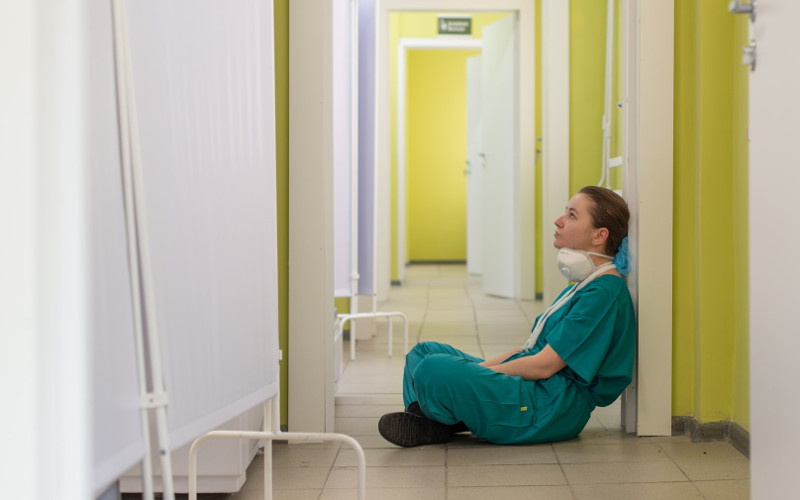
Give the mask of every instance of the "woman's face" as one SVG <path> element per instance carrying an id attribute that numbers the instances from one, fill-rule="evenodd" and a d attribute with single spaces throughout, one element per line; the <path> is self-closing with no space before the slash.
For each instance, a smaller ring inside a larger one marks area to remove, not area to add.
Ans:
<path id="1" fill-rule="evenodd" d="M 592 219 L 589 210 L 593 206 L 593 201 L 586 195 L 578 193 L 569 201 L 564 214 L 555 220 L 554 248 L 560 249 L 564 247 L 579 250 L 589 251 L 594 249 L 593 239 L 596 235 L 597 229 L 593 227 Z"/>

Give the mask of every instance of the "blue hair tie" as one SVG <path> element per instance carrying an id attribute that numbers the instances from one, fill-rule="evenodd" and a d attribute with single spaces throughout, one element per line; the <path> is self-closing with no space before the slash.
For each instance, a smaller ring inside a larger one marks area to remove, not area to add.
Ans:
<path id="1" fill-rule="evenodd" d="M 627 276 L 630 272 L 631 257 L 629 249 L 628 238 L 626 235 L 623 239 L 612 262 L 616 267 L 619 273 L 623 276 Z"/>

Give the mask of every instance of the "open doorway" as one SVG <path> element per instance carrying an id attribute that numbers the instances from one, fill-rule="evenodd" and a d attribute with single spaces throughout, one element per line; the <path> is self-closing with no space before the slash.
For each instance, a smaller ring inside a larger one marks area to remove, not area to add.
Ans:
<path id="1" fill-rule="evenodd" d="M 517 289 L 519 262 L 534 259 L 534 255 L 520 255 L 518 241 L 535 228 L 528 226 L 518 227 L 520 197 L 529 195 L 534 185 L 517 188 L 519 175 L 519 95 L 523 90 L 519 86 L 518 33 L 520 29 L 517 13 L 459 14 L 472 32 L 472 39 L 461 35 L 432 38 L 403 38 L 403 32 L 418 32 L 420 24 L 437 25 L 437 21 L 454 18 L 428 13 L 391 13 L 392 39 L 397 38 L 396 107 L 392 137 L 396 137 L 395 169 L 397 218 L 396 259 L 398 280 L 402 280 L 406 263 L 466 261 L 472 273 L 482 275 L 483 293 L 510 298 L 533 298 L 531 293 L 520 294 Z"/>
<path id="2" fill-rule="evenodd" d="M 401 172 L 404 150 L 400 141 L 395 142 L 393 110 L 397 109 L 392 90 L 396 82 L 397 61 L 393 54 L 397 53 L 393 46 L 399 46 L 393 38 L 392 29 L 395 23 L 389 18 L 394 13 L 426 12 L 435 22 L 437 13 L 446 12 L 493 13 L 495 19 L 513 16 L 513 24 L 517 30 L 512 41 L 515 78 L 514 85 L 518 100 L 512 107 L 515 114 L 513 130 L 505 136 L 513 142 L 511 170 L 513 177 L 507 179 L 511 193 L 505 197 L 509 213 L 504 219 L 509 224 L 503 247 L 508 250 L 508 255 L 496 260 L 508 266 L 506 274 L 511 281 L 502 295 L 519 298 L 533 299 L 535 295 L 535 263 L 534 228 L 535 224 L 534 173 L 536 145 L 534 127 L 535 112 L 534 53 L 534 3 L 521 1 L 489 2 L 457 2 L 446 0 L 434 3 L 408 2 L 396 0 L 387 0 L 377 4 L 377 56 L 376 165 L 378 180 L 378 282 L 402 281 L 404 267 L 407 260 L 405 234 L 405 174 Z M 466 150 L 459 165 L 459 174 L 463 169 Z M 397 191 L 393 192 L 392 181 L 397 178 Z M 379 284 L 378 297 L 382 298 Z"/>

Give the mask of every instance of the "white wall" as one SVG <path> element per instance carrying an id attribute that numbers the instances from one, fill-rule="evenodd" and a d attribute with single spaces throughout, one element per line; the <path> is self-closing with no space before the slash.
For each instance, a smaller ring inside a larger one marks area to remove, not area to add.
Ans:
<path id="1" fill-rule="evenodd" d="M 637 130 L 636 159 L 636 186 L 626 186 L 626 194 L 635 194 L 631 198 L 633 249 L 635 261 L 636 299 L 638 311 L 637 410 L 637 435 L 671 435 L 672 369 L 672 222 L 673 112 L 674 8 L 672 0 L 660 2 L 642 2 L 639 9 L 638 51 L 635 55 L 638 81 L 636 91 L 638 109 L 634 109 Z"/>
<path id="2" fill-rule="evenodd" d="M 310 0 L 292 0 L 289 5 L 290 88 L 289 103 L 289 275 L 289 364 L 288 426 L 290 431 L 320 432 L 333 430 L 334 376 L 333 334 L 334 311 L 333 298 L 333 257 L 332 222 L 333 202 L 332 163 L 332 74 L 331 59 L 332 21 L 331 4 Z"/>
<path id="3" fill-rule="evenodd" d="M 0 451 L 0 479 L 5 495 L 14 498 L 36 498 L 37 455 L 38 441 L 35 437 L 37 408 L 36 393 L 40 361 L 37 355 L 35 284 L 35 237 L 34 232 L 37 174 L 33 144 L 35 135 L 33 118 L 36 110 L 35 89 L 35 35 L 34 26 L 36 10 L 34 2 L 1 2 L 0 7 L 0 67 L 4 68 L 0 82 L 0 130 L 0 232 L 3 236 L 0 245 L 0 324 L 0 392 L 6 401 L 14 401 L 14 411 L 6 404 L 0 415 L 0 428 L 16 430 L 5 433 Z"/>
<path id="4" fill-rule="evenodd" d="M 0 426 L 6 430 L 0 450 L 0 479 L 4 496 L 37 499 L 91 497 L 88 428 L 88 354 L 86 254 L 85 199 L 86 178 L 84 97 L 86 89 L 84 78 L 85 50 L 84 32 L 86 5 L 78 0 L 49 4 L 46 10 L 35 2 L 4 2 L 0 7 L 0 109 L 0 231 L 3 236 L 0 248 L 0 328 L 2 332 L 0 389 L 7 403 L 0 414 Z"/>
<path id="5" fill-rule="evenodd" d="M 800 16 L 800 3 L 776 0 L 760 0 L 754 28 L 751 33 L 758 45 L 756 70 L 750 74 L 749 119 L 750 158 L 749 163 L 750 314 L 751 496 L 755 499 L 789 498 L 797 495 L 797 473 L 800 468 L 800 430 L 798 423 L 800 400 L 797 395 L 797 381 L 800 377 L 800 328 L 797 315 L 798 297 L 796 282 L 800 272 L 800 225 L 797 218 L 797 192 L 800 185 L 800 171 L 797 167 L 797 132 L 800 127 L 800 97 L 797 92 L 797 83 L 800 79 L 800 56 L 796 49 L 800 42 L 797 21 Z"/>

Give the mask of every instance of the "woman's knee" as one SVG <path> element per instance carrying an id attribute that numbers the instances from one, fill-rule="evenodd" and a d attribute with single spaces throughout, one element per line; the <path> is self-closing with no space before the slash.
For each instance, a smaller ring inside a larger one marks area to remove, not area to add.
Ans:
<path id="1" fill-rule="evenodd" d="M 449 385 L 456 384 L 464 379 L 466 369 L 468 364 L 475 364 L 472 362 L 452 355 L 439 353 L 441 354 L 430 354 L 418 363 L 414 371 L 414 379 L 417 384 Z"/>
<path id="2" fill-rule="evenodd" d="M 443 344 L 437 342 L 429 341 L 425 341 L 418 343 L 412 347 L 407 356 L 413 354 L 419 356 L 425 356 L 430 354 L 434 354 L 441 353 L 445 352 Z"/>

